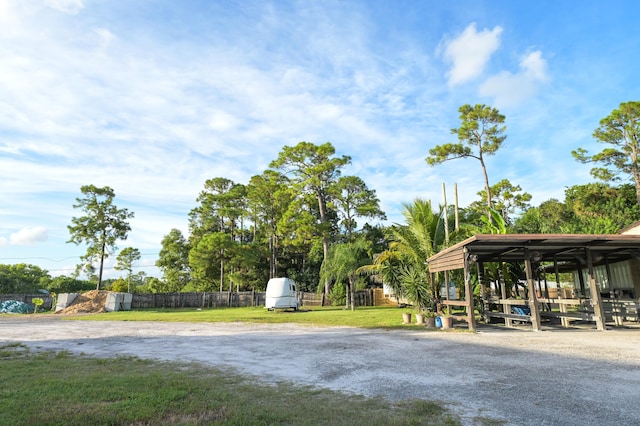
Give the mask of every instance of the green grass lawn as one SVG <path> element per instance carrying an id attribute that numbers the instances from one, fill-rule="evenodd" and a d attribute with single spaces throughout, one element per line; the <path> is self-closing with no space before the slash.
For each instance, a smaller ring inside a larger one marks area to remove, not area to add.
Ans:
<path id="1" fill-rule="evenodd" d="M 416 325 L 414 320 L 414 325 L 402 325 L 402 313 L 408 310 L 395 307 L 361 307 L 353 311 L 344 309 L 340 307 L 306 307 L 299 311 L 285 311 L 281 310 L 269 311 L 262 307 L 247 307 L 245 308 L 215 308 L 197 309 L 193 308 L 149 310 L 119 311 L 75 317 L 70 319 L 93 320 L 148 321 L 190 322 L 240 322 L 263 323 L 291 323 L 328 326 L 348 326 L 368 328 L 414 328 L 424 330 L 426 327 Z"/>
<path id="2" fill-rule="evenodd" d="M 300 425 L 460 425 L 460 421 L 440 404 L 423 400 L 392 402 L 379 398 L 371 398 L 285 383 L 266 384 L 236 373 L 194 364 L 167 363 L 126 357 L 99 359 L 54 352 L 34 353 L 22 344 L 0 345 L 0 424 L 17 426 L 32 425 Z"/>
<path id="3" fill-rule="evenodd" d="M 267 384 L 238 373 L 195 364 L 166 363 L 135 358 L 100 359 L 54 352 L 36 353 L 21 344 L 0 345 L 0 424 L 29 425 L 276 425 L 460 425 L 460 419 L 448 411 L 442 403 L 424 400 L 392 402 L 379 398 L 370 398 L 288 383 Z M 268 311 L 262 307 L 249 308 L 173 309 L 123 311 L 77 316 L 61 317 L 65 320 L 199 322 L 293 323 L 310 325 L 425 330 L 424 326 L 402 324 L 402 313 L 408 310 L 395 307 L 364 307 L 351 311 L 338 307 L 306 308 L 300 311 Z M 481 418 L 477 425 L 499 425 L 491 419 Z"/>

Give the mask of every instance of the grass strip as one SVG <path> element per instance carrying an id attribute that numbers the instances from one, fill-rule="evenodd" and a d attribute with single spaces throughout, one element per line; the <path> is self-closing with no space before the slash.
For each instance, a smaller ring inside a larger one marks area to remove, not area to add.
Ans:
<path id="1" fill-rule="evenodd" d="M 200 309 L 190 308 L 155 309 L 143 310 L 119 311 L 73 317 L 67 319 L 95 320 L 138 321 L 195 322 L 238 322 L 261 323 L 291 323 L 324 326 L 343 326 L 367 328 L 414 329 L 426 330 L 425 326 L 416 324 L 406 325 L 402 323 L 402 313 L 408 311 L 394 307 L 360 307 L 353 311 L 344 309 L 340 307 L 310 307 L 296 312 L 283 310 L 269 311 L 262 307 L 241 307 L 237 308 L 206 308 Z"/>
<path id="2" fill-rule="evenodd" d="M 286 383 L 267 384 L 249 376 L 195 364 L 168 363 L 129 357 L 106 359 L 72 355 L 66 352 L 33 352 L 20 343 L 0 346 L 0 424 L 29 425 L 250 425 L 460 425 L 460 420 L 438 403 L 422 400 L 392 402 L 379 398 L 372 398 Z"/>

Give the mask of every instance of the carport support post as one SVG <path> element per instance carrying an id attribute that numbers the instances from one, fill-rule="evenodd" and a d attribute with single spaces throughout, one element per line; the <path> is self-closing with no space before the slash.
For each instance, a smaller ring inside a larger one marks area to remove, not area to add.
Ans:
<path id="1" fill-rule="evenodd" d="M 605 331 L 605 326 L 602 301 L 600 296 L 600 292 L 597 285 L 593 268 L 593 263 L 591 250 L 587 247 L 585 248 L 587 263 L 587 267 L 589 279 L 589 286 L 591 303 L 594 309 L 594 315 L 595 317 L 597 330 L 601 331 Z"/>
<path id="2" fill-rule="evenodd" d="M 480 285 L 481 291 L 481 314 L 484 319 L 487 323 L 489 318 L 487 314 L 488 308 L 488 303 L 486 297 L 487 293 L 488 294 L 485 276 L 484 262 L 477 262 L 477 266 L 478 280 Z"/>
<path id="3" fill-rule="evenodd" d="M 533 275 L 533 267 L 529 250 L 525 250 L 525 268 L 528 288 L 532 327 L 534 331 L 541 331 L 541 325 L 537 300 L 535 281 Z"/>
<path id="4" fill-rule="evenodd" d="M 473 293 L 471 283 L 471 279 L 469 263 L 469 256 L 466 246 L 464 249 L 464 266 L 465 294 L 468 326 L 470 331 L 476 331 L 475 317 L 474 312 Z"/>

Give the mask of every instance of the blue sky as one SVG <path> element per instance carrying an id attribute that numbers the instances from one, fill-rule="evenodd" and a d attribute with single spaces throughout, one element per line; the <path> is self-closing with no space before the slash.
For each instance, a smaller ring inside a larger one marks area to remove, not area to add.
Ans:
<path id="1" fill-rule="evenodd" d="M 116 191 L 116 204 L 135 213 L 129 238 L 118 247 L 134 246 L 144 254 L 138 267 L 146 268 L 155 262 L 162 237 L 175 227 L 188 234 L 187 217 L 206 179 L 223 176 L 245 185 L 251 176 L 263 172 L 284 146 L 306 141 L 319 144 L 330 141 L 339 154 L 353 157 L 345 173 L 359 175 L 378 195 L 390 222 L 402 222 L 401 205 L 418 197 L 442 203 L 442 183 L 446 183 L 449 203 L 456 183 L 462 207 L 475 200 L 483 187 L 481 167 L 476 160 L 456 160 L 431 168 L 424 162 L 430 147 L 455 140 L 449 130 L 459 125 L 458 112 L 460 105 L 482 103 L 498 108 L 506 117 L 508 139 L 487 165 L 491 183 L 507 178 L 533 195 L 533 206 L 551 198 L 563 199 L 565 187 L 590 182 L 589 167 L 573 161 L 570 151 L 581 146 L 593 153 L 603 148 L 591 136 L 599 121 L 624 102 L 639 99 L 640 2 L 634 1 L 354 1 L 0 0 L 0 263 L 31 263 L 49 270 L 52 275 L 70 274 L 85 249 L 68 243 L 70 218 L 81 214 L 72 207 L 82 185 L 110 186 Z M 120 275 L 108 269 L 107 278 Z"/>

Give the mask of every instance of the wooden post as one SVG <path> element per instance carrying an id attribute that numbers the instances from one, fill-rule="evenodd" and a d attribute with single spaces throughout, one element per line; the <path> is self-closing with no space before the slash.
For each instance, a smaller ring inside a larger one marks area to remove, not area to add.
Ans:
<path id="1" fill-rule="evenodd" d="M 470 331 L 476 331 L 476 326 L 474 312 L 473 293 L 471 284 L 471 280 L 469 264 L 469 256 L 466 246 L 464 252 L 464 271 L 465 289 L 465 293 L 467 314 L 467 318 L 468 326 Z"/>
<path id="2" fill-rule="evenodd" d="M 478 262 L 477 265 L 478 281 L 480 285 L 481 291 L 482 315 L 485 321 L 488 322 L 488 315 L 486 314 L 488 309 L 488 304 L 486 298 L 487 290 L 486 292 L 485 271 L 483 262 Z"/>
<path id="3" fill-rule="evenodd" d="M 450 281 L 449 275 L 449 271 L 445 269 L 444 273 L 444 277 L 445 295 L 445 300 L 449 301 L 450 297 L 449 290 L 449 279 Z M 445 313 L 449 314 L 449 305 L 445 305 L 447 306 L 447 312 Z"/>
<path id="4" fill-rule="evenodd" d="M 585 249 L 587 261 L 587 267 L 589 279 L 590 299 L 592 305 L 594 309 L 594 314 L 596 322 L 596 329 L 603 332 L 605 328 L 604 312 L 602 303 L 593 268 L 593 263 L 591 250 L 587 247 Z"/>
<path id="5" fill-rule="evenodd" d="M 558 299 L 560 300 L 559 307 L 561 313 L 568 313 L 567 305 L 561 301 L 565 298 L 564 297 L 561 291 L 560 280 L 560 275 L 559 271 L 558 262 L 556 257 L 554 254 L 554 270 L 555 274 L 556 286 L 558 293 Z M 570 327 L 570 320 L 565 317 L 561 317 L 561 325 L 564 327 Z"/>
<path id="6" fill-rule="evenodd" d="M 612 276 L 610 265 L 607 258 L 605 258 L 605 264 L 607 279 L 609 286 L 612 311 L 612 315 L 614 322 L 616 326 L 622 326 L 623 324 L 625 315 L 624 315 L 622 303 L 618 299 Z"/>
<path id="7" fill-rule="evenodd" d="M 504 264 L 501 260 L 499 263 L 499 271 L 498 271 L 500 283 L 501 291 L 501 296 L 502 300 L 507 299 L 507 294 L 506 283 L 504 277 L 503 268 Z M 503 313 L 507 314 L 511 314 L 511 309 L 510 305 L 504 305 L 503 303 L 502 307 Z M 505 317 L 505 324 L 508 328 L 513 326 L 513 321 L 511 318 Z"/>
<path id="8" fill-rule="evenodd" d="M 582 271 L 582 264 L 579 262 L 577 266 L 577 272 L 579 280 L 580 291 L 578 295 L 577 294 L 578 298 L 584 298 L 586 293 L 585 290 L 585 286 L 584 277 Z"/>
<path id="9" fill-rule="evenodd" d="M 529 302 L 531 314 L 531 319 L 532 327 L 534 331 L 541 331 L 541 325 L 539 313 L 539 309 L 537 299 L 534 276 L 533 275 L 533 265 L 531 259 L 529 250 L 525 250 L 525 266 L 527 281 L 529 296 Z"/>

